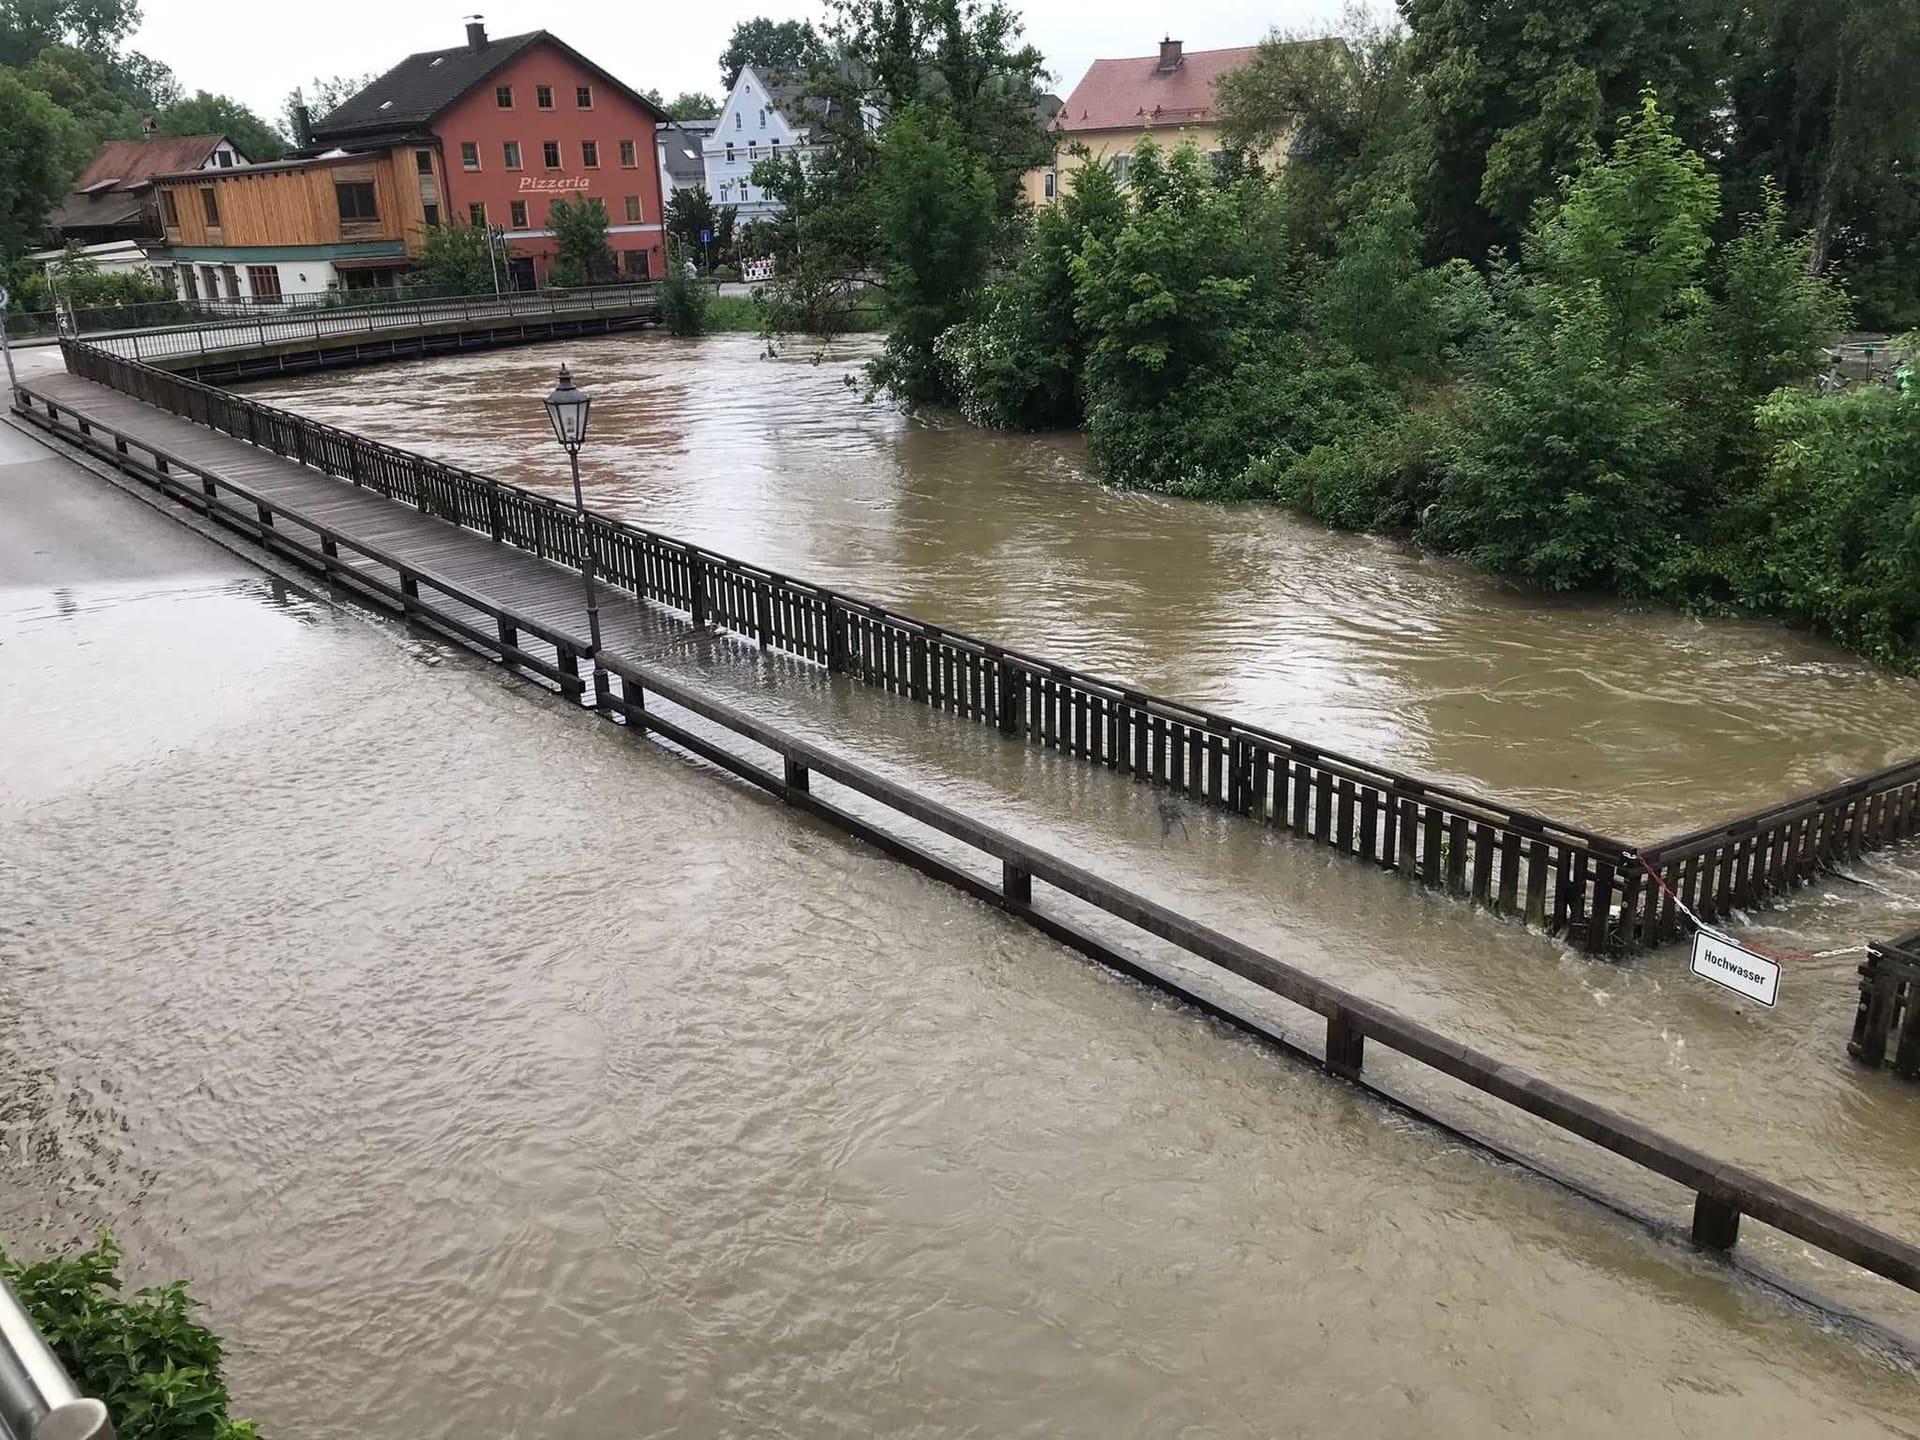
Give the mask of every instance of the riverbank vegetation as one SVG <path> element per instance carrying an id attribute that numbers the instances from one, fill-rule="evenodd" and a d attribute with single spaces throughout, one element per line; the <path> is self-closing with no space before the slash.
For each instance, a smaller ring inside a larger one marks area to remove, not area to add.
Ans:
<path id="1" fill-rule="evenodd" d="M 100 1399 L 106 1406 L 120 1440 L 258 1440 L 254 1423 L 230 1418 L 221 1340 L 192 1317 L 196 1305 L 181 1282 L 145 1288 L 123 1297 L 119 1268 L 123 1253 L 110 1232 L 102 1230 L 92 1248 L 35 1263 L 16 1262 L 0 1247 L 0 1275 L 15 1289 L 37 1328 L 82 1394 Z"/>
<path id="2" fill-rule="evenodd" d="M 1194 497 L 1277 502 L 1338 526 L 1396 531 L 1530 583 L 1787 616 L 1906 669 L 1920 662 L 1920 453 L 1912 441 L 1918 402 L 1892 392 L 1816 392 L 1831 346 L 1849 324 L 1894 331 L 1920 327 L 1920 96 L 1906 80 L 1920 65 L 1920 12 L 1901 0 L 1840 3 L 1602 0 L 1601 13 L 1540 0 L 1494 13 L 1448 0 L 1402 0 L 1402 26 L 1350 17 L 1339 40 L 1275 36 L 1218 87 L 1227 145 L 1209 156 L 1140 139 L 1125 184 L 1099 162 L 1074 169 L 1058 205 L 1034 213 L 1019 202 L 1019 174 L 1053 152 L 1031 118 L 1040 65 L 1005 6 L 958 0 L 886 0 L 829 8 L 838 64 L 810 71 L 806 86 L 833 140 L 826 164 L 763 164 L 755 179 L 789 204 L 779 240 L 785 297 L 800 320 L 831 306 L 857 275 L 878 279 L 889 334 L 870 381 L 902 404 L 954 403 L 974 422 L 1006 428 L 1083 427 L 1103 479 Z"/>

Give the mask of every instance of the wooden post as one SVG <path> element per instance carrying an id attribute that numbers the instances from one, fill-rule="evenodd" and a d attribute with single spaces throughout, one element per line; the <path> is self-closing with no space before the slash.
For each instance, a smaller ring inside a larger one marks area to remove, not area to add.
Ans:
<path id="1" fill-rule="evenodd" d="M 1009 860 L 1003 862 L 1002 892 L 1010 905 L 1029 906 L 1032 900 L 1031 873 Z"/>
<path id="2" fill-rule="evenodd" d="M 610 705 L 610 688 L 609 673 L 600 665 L 597 654 L 594 658 L 592 679 L 594 695 L 593 707 L 597 712 L 606 713 Z"/>
<path id="3" fill-rule="evenodd" d="M 1326 1065 L 1333 1072 L 1352 1078 L 1358 1078 L 1364 1062 L 1364 1034 L 1354 1025 L 1346 1010 L 1336 1010 L 1327 1020 Z"/>
<path id="4" fill-rule="evenodd" d="M 804 764 L 790 756 L 783 756 L 784 783 L 788 791 L 805 793 L 810 791 L 810 773 Z"/>
<path id="5" fill-rule="evenodd" d="M 826 635 L 827 667 L 830 673 L 843 672 L 846 668 L 846 644 L 843 620 L 844 614 L 835 596 L 830 593 L 825 598 L 824 620 Z"/>
<path id="6" fill-rule="evenodd" d="M 764 650 L 768 647 L 771 629 L 770 604 L 770 588 L 768 582 L 763 579 L 755 581 L 755 600 L 757 637 L 759 647 Z"/>
<path id="7" fill-rule="evenodd" d="M 1692 1225 L 1692 1237 L 1695 1244 L 1710 1249 L 1725 1251 L 1732 1249 L 1737 1240 L 1741 1215 L 1737 1208 L 1725 1202 L 1717 1200 L 1702 1192 L 1697 1196 Z"/>
<path id="8" fill-rule="evenodd" d="M 690 612 L 692 624 L 698 629 L 708 625 L 708 614 L 706 600 L 706 568 L 703 556 L 697 551 L 690 551 L 688 557 L 690 592 Z"/>
<path id="9" fill-rule="evenodd" d="M 501 659 L 510 666 L 515 663 L 512 656 L 518 647 L 518 638 L 517 627 L 503 616 L 497 619 L 497 635 L 502 654 Z"/>
<path id="10" fill-rule="evenodd" d="M 1025 704 L 1025 674 L 1004 654 L 999 657 L 999 728 L 1004 734 L 1012 736 L 1020 734 Z"/>

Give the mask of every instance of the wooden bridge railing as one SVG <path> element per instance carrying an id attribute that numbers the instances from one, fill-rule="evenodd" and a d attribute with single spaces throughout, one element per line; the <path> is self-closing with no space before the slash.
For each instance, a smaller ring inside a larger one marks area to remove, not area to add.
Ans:
<path id="1" fill-rule="evenodd" d="M 1685 1144 L 1289 964 L 1107 879 L 692 689 L 653 667 L 602 654 L 592 659 L 590 686 L 579 674 L 586 638 L 546 625 L 432 571 L 330 528 L 324 521 L 27 388 L 26 417 L 193 510 L 379 606 L 535 675 L 637 734 L 654 732 L 782 799 L 1104 963 L 1259 1035 L 1452 1134 L 1600 1199 L 1603 1193 L 1529 1158 L 1523 1151 L 1402 1092 L 1368 1065 L 1369 1041 L 1677 1184 L 1692 1194 L 1692 1238 L 1704 1248 L 1730 1251 L 1745 1215 L 1908 1289 L 1920 1292 L 1920 1247 Z M 1190 973 L 1157 964 L 1084 928 L 1046 905 L 1038 885 L 1069 895 L 1138 932 L 1248 981 L 1324 1020 L 1325 1038 L 1317 1053 L 1267 1020 L 1246 1013 Z M 831 782 L 882 805 L 887 812 L 960 841 L 978 858 L 963 864 L 843 808 L 813 791 L 815 780 Z M 659 709 L 660 700 L 773 758 L 776 770 Z M 997 872 L 997 882 L 979 873 L 982 858 Z M 529 637 L 553 656 L 529 650 Z"/>
<path id="2" fill-rule="evenodd" d="M 1663 885 L 1647 885 L 1639 912 L 1622 921 L 1628 944 L 1653 945 L 1689 930 L 1676 899 L 1708 923 L 1725 918 L 1733 909 L 1756 906 L 1866 852 L 1920 835 L 1920 759 L 1914 759 L 1711 827 L 1651 844 L 1640 851 L 1644 864 L 1660 875 Z"/>
<path id="3" fill-rule="evenodd" d="M 687 613 L 695 624 L 713 626 L 937 709 L 1283 828 L 1489 909 L 1563 934 L 1592 953 L 1619 946 L 1616 916 L 1636 914 L 1644 874 L 1620 841 L 1099 678 L 594 512 L 586 526 L 599 576 L 646 599 Z M 570 507 L 546 496 L 159 370 L 94 345 L 68 340 L 64 345 L 70 371 L 544 558 L 578 567 L 581 538 Z"/>
<path id="4" fill-rule="evenodd" d="M 1849 1052 L 1866 1066 L 1876 1068 L 1888 1062 L 1889 1046 L 1893 1051 L 1890 1068 L 1903 1080 L 1920 1080 L 1920 930 L 1896 940 L 1869 945 L 1867 961 L 1860 967 L 1861 986 L 1859 1003 Z"/>

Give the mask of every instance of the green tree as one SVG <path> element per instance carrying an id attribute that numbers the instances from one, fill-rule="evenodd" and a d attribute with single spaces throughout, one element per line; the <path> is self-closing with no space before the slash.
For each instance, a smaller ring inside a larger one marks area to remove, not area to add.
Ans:
<path id="1" fill-rule="evenodd" d="M 1083 418 L 1081 378 L 1089 336 L 1077 317 L 1072 260 L 1090 237 L 1109 244 L 1128 216 L 1127 205 L 1109 166 L 1083 162 L 1071 175 L 1059 204 L 1041 209 L 1028 221 L 1029 231 L 1014 260 L 993 281 L 982 301 L 979 320 L 954 325 L 936 345 L 943 369 L 951 376 L 963 413 L 973 423 L 1001 428 L 1042 429 L 1079 425 Z"/>
<path id="2" fill-rule="evenodd" d="M 498 227 L 474 226 L 458 222 L 425 228 L 409 279 L 410 283 L 431 288 L 447 295 L 490 294 L 496 289 L 497 275 L 491 244 L 503 244 Z"/>
<path id="3" fill-rule="evenodd" d="M 100 55 L 111 54 L 139 25 L 140 9 L 137 0 L 0 0 L 0 66 L 25 66 L 50 46 L 68 45 Z"/>
<path id="4" fill-rule="evenodd" d="M 995 199 L 993 181 L 980 157 L 967 147 L 954 120 L 924 117 L 916 106 L 910 106 L 888 121 L 873 184 L 878 260 L 886 279 L 885 301 L 890 330 L 886 351 L 871 373 L 875 383 L 909 405 L 951 397 L 937 362 L 935 343 L 941 334 L 970 313 L 976 290 L 985 277 L 992 249 Z"/>
<path id="5" fill-rule="evenodd" d="M 801 74 L 830 59 L 823 41 L 809 22 L 794 20 L 774 21 L 763 16 L 737 23 L 718 62 L 723 91 L 731 93 L 741 71 L 751 65 L 769 82 L 777 76 Z M 719 113 L 717 107 L 703 112 L 709 115 Z"/>
<path id="6" fill-rule="evenodd" d="M 1280 175 L 1288 197 L 1287 214 L 1290 230 L 1303 245 L 1325 253 L 1341 226 L 1381 197 L 1405 194 L 1430 162 L 1431 140 L 1420 85 L 1410 66 L 1407 32 L 1380 22 L 1364 9 L 1348 9 L 1335 38 L 1301 32 L 1274 35 L 1263 41 L 1248 64 L 1222 75 L 1214 87 L 1227 143 L 1256 156 L 1280 149 L 1288 157 Z"/>
<path id="7" fill-rule="evenodd" d="M 658 287 L 658 295 L 661 318 L 670 333 L 679 336 L 691 336 L 704 333 L 709 297 L 709 289 L 687 274 L 688 251 L 677 239 L 669 242 L 666 272 Z"/>
<path id="8" fill-rule="evenodd" d="M 1730 84 L 1731 144 L 1726 163 L 1731 190 L 1745 209 L 1761 205 L 1763 186 L 1778 182 L 1793 222 L 1812 233 L 1808 262 L 1817 271 L 1831 262 L 1848 278 L 1868 323 L 1894 328 L 1920 322 L 1920 103 L 1916 103 L 1915 75 L 1920 75 L 1920 7 L 1908 0 L 1757 0 L 1743 8 Z"/>
<path id="9" fill-rule="evenodd" d="M 1422 533 L 1487 565 L 1556 588 L 1601 585 L 1635 594 L 1657 589 L 1661 568 L 1675 556 L 1712 480 L 1713 452 L 1682 404 L 1681 380 L 1688 357 L 1698 352 L 1697 326 L 1708 300 L 1701 281 L 1718 207 L 1718 188 L 1699 156 L 1685 149 L 1650 93 L 1609 154 L 1566 184 L 1558 207 L 1542 212 L 1527 240 L 1525 283 L 1507 288 L 1517 309 L 1510 338 L 1462 397 L 1462 438 L 1450 481 Z"/>
<path id="10" fill-rule="evenodd" d="M 664 99 L 657 87 L 643 92 L 644 97 L 661 109 L 674 121 L 682 121 L 717 117 L 722 104 L 706 93 L 689 91 L 684 92 L 670 100 Z"/>
<path id="11" fill-rule="evenodd" d="M 378 78 L 376 73 L 369 72 L 362 74 L 342 74 L 329 77 L 314 76 L 306 85 L 290 92 L 283 104 L 278 118 L 280 131 L 287 137 L 297 137 L 296 107 L 305 105 L 310 123 L 318 125 L 327 115 Z"/>
<path id="12" fill-rule="evenodd" d="M 691 189 L 675 191 L 668 201 L 664 219 L 665 231 L 694 257 L 705 260 L 705 247 L 701 240 L 702 231 L 711 236 L 715 220 L 715 208 L 711 196 L 702 185 Z"/>
<path id="13" fill-rule="evenodd" d="M 46 215 L 63 194 L 82 160 L 88 139 L 74 118 L 39 91 L 31 88 L 14 73 L 0 69 L 0 259 L 11 259 L 31 248 L 44 236 Z"/>
<path id="14" fill-rule="evenodd" d="M 1520 4 L 1488 5 L 1479 0 L 1402 0 L 1401 11 L 1411 31 L 1409 62 L 1419 78 L 1435 140 L 1433 164 L 1425 185 L 1425 208 L 1440 252 L 1480 260 L 1494 246 L 1512 244 L 1527 226 L 1535 203 L 1555 194 L 1557 178 L 1578 169 L 1595 147 L 1611 140 L 1613 117 L 1631 112 L 1638 91 L 1651 87 L 1685 140 L 1703 149 L 1722 125 L 1734 0 L 1528 0 Z"/>
<path id="15" fill-rule="evenodd" d="M 284 157 L 290 151 L 286 137 L 241 103 L 228 97 L 201 90 L 171 106 L 157 117 L 159 133 L 171 136 L 204 135 L 225 135 L 251 162 L 271 161 Z"/>
<path id="16" fill-rule="evenodd" d="M 1745 605 L 1812 624 L 1885 663 L 1920 669 L 1920 400 L 1897 396 L 1883 387 L 1864 387 L 1832 397 L 1817 397 L 1803 390 L 1783 389 L 1759 413 L 1759 427 L 1770 456 L 1763 484 L 1745 510 L 1749 534 L 1732 574 L 1735 597 Z"/>
<path id="17" fill-rule="evenodd" d="M 557 254 L 548 276 L 549 284 L 564 287 L 598 284 L 611 280 L 615 270 L 615 258 L 607 240 L 609 216 L 602 200 L 576 193 L 571 201 L 563 199 L 553 201 L 549 214 L 549 225 L 555 236 Z"/>

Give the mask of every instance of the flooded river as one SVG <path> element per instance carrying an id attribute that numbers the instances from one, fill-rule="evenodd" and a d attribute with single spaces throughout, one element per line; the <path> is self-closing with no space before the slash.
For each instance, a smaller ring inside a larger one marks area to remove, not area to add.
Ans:
<path id="1" fill-rule="evenodd" d="M 1221 508 L 1092 485 L 1078 438 L 995 435 L 940 417 L 908 421 L 846 387 L 871 341 L 761 359 L 762 341 L 743 335 L 679 341 L 651 333 L 295 379 L 248 393 L 526 485 L 564 490 L 568 472 L 539 405 L 562 355 L 595 396 L 592 438 L 582 457 L 591 503 L 631 520 L 931 619 L 1416 773 L 1457 782 L 1630 841 L 1647 841 L 1920 753 L 1920 682 L 1891 677 L 1827 644 L 1769 623 L 1709 621 L 1607 601 L 1541 597 L 1386 539 L 1336 534 L 1263 506 Z"/>
<path id="2" fill-rule="evenodd" d="M 400 630 L 287 593 L 151 512 L 125 509 L 120 554 L 75 549 L 75 516 L 0 597 L 0 1238 L 28 1253 L 114 1223 L 140 1282 L 190 1275 L 229 1342 L 239 1405 L 277 1436 L 1396 1436 L 1915 1435 L 1914 1371 L 1685 1251 L 1422 1129 L 761 798 Z M 857 405 L 834 364 L 758 363 L 750 341 L 605 341 L 568 351 L 600 397 L 587 465 L 600 502 L 673 532 L 1418 768 L 1607 812 L 1633 792 L 1670 827 L 1693 814 L 1677 778 L 1709 766 L 1723 802 L 1914 749 L 1913 690 L 1782 631 L 1570 605 L 1585 651 L 1559 666 L 1538 608 L 1457 568 L 1250 510 L 1214 511 L 1091 487 L 1070 441 L 986 437 Z M 1722 1002 L 1668 954 L 1611 967 L 1283 837 L 1189 806 L 1163 817 L 1123 781 L 825 677 L 711 645 L 668 662 L 868 760 L 1483 1046 L 1911 1237 L 1920 1236 L 1920 1103 L 1841 1059 L 1851 959 L 1809 961 L 1768 1014 Z M 553 353 L 528 351 L 288 385 L 300 408 L 419 443 L 522 481 L 557 478 L 537 407 Z M 1882 925 L 1920 897 L 1920 864 L 1891 855 L 1812 891 L 1770 923 L 1794 944 Z M 1758 1256 L 1920 1335 L 1913 1306 L 1749 1226 Z M 1690 654 L 1716 697 L 1690 718 L 1676 657 Z M 1587 786 L 1590 764 L 1634 758 L 1617 787 Z"/>

